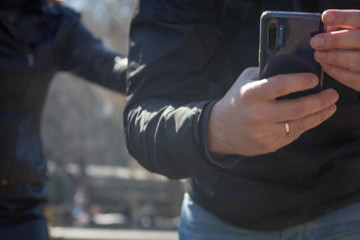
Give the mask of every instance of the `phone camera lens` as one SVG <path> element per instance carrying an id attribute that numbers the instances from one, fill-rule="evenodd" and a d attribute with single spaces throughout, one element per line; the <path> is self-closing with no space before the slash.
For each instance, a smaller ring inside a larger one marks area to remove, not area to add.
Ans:
<path id="1" fill-rule="evenodd" d="M 277 46 L 277 30 L 278 26 L 277 22 L 274 21 L 270 21 L 268 25 L 268 49 L 271 50 L 276 50 Z"/>

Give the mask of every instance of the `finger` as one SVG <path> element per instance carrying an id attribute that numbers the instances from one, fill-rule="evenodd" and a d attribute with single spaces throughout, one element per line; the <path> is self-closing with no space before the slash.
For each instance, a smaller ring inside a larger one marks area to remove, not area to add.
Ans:
<path id="1" fill-rule="evenodd" d="M 266 79 L 260 81 L 261 86 L 257 87 L 257 91 L 258 96 L 260 96 L 264 99 L 273 100 L 279 97 L 287 95 L 295 92 L 302 91 L 316 87 L 318 85 L 319 81 L 318 77 L 314 74 L 310 73 L 299 73 L 295 74 L 285 74 L 279 75 Z"/>
<path id="2" fill-rule="evenodd" d="M 323 110 L 307 116 L 303 118 L 297 120 L 281 122 L 278 123 L 278 130 L 279 134 L 285 137 L 289 137 L 291 141 L 296 139 L 302 134 L 306 131 L 307 131 L 319 125 L 332 116 L 336 111 L 336 105 L 331 105 Z M 285 123 L 288 123 L 288 127 L 290 128 L 286 132 L 286 128 Z"/>
<path id="3" fill-rule="evenodd" d="M 328 10 L 323 13 L 322 18 L 323 22 L 328 25 L 333 25 L 345 27 L 356 28 L 360 28 L 360 10 Z"/>
<path id="4" fill-rule="evenodd" d="M 315 50 L 319 50 L 340 49 L 360 49 L 360 30 L 343 30 L 339 31 L 325 33 L 321 33 L 316 35 L 311 39 L 310 44 Z"/>
<path id="5" fill-rule="evenodd" d="M 356 70 L 360 70 L 360 52 L 358 51 L 346 50 L 338 50 L 336 51 L 315 51 L 314 56 L 316 60 L 320 63 L 328 64 Z"/>
<path id="6" fill-rule="evenodd" d="M 321 64 L 323 68 L 327 73 L 329 75 L 338 81 L 347 86 L 357 91 L 360 91 L 360 72 L 336 66 L 327 64 Z"/>
<path id="7" fill-rule="evenodd" d="M 286 120 L 290 121 L 291 120 L 297 120 L 321 111 L 329 107 L 337 102 L 339 98 L 339 94 L 335 90 L 331 89 L 327 89 L 319 93 L 310 95 L 295 99 L 284 99 L 276 102 L 276 108 L 272 108 L 272 116 L 274 117 L 274 121 L 278 121 L 282 122 Z"/>

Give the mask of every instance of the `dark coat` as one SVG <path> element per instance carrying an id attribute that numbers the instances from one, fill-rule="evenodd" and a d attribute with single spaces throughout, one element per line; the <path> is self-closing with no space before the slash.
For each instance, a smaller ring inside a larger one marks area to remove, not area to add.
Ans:
<path id="1" fill-rule="evenodd" d="M 113 70 L 117 54 L 109 50 L 85 28 L 80 19 L 80 15 L 58 3 L 54 7 L 43 7 L 31 12 L 26 12 L 13 22 L 9 21 L 7 12 L 0 9 L 0 140 L 0 223 L 12 219 L 42 216 L 41 205 L 45 200 L 46 195 L 44 184 L 47 178 L 46 173 L 46 160 L 42 152 L 40 137 L 40 118 L 49 84 L 54 74 L 60 71 L 68 71 L 95 83 L 125 93 L 125 72 L 114 72 Z"/>

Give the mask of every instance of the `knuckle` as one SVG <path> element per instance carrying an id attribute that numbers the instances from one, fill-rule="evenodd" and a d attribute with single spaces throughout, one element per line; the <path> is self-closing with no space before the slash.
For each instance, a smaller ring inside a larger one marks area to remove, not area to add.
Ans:
<path id="1" fill-rule="evenodd" d="M 248 133 L 249 135 L 249 140 L 252 142 L 257 143 L 255 144 L 259 146 L 259 148 L 262 148 L 264 144 L 263 141 L 262 137 L 262 133 L 257 129 L 251 128 L 253 129 L 250 129 Z"/>
<path id="2" fill-rule="evenodd" d="M 245 92 L 247 93 L 242 94 L 242 102 L 246 105 L 250 105 L 252 102 L 252 97 L 250 93 L 249 92 Z"/>
<path id="3" fill-rule="evenodd" d="M 293 104 L 291 110 L 292 116 L 296 118 L 299 117 L 303 116 L 305 112 L 305 105 L 301 102 L 295 102 L 297 103 Z"/>
<path id="4" fill-rule="evenodd" d="M 349 20 L 349 15 L 345 14 L 341 14 L 333 13 L 336 14 L 336 18 L 337 18 L 339 23 L 342 24 L 343 24 L 347 23 L 350 19 Z"/>
<path id="5" fill-rule="evenodd" d="M 342 74 L 341 73 L 341 72 L 333 67 L 331 67 L 331 72 L 333 75 L 335 79 L 341 79 Z"/>
<path id="6" fill-rule="evenodd" d="M 249 131 L 251 131 L 250 135 L 252 140 L 253 141 L 257 143 L 259 145 L 264 147 L 267 143 L 268 142 L 267 140 L 269 136 L 267 132 L 262 129 L 258 127 L 254 127 Z"/>
<path id="7" fill-rule="evenodd" d="M 335 51 L 333 56 L 333 60 L 335 64 L 339 65 L 342 64 L 343 60 L 342 62 L 342 56 L 340 52 L 339 51 Z"/>
<path id="8" fill-rule="evenodd" d="M 353 39 L 353 40 L 355 43 L 355 44 L 359 45 L 360 41 L 360 31 L 358 30 L 356 31 L 354 31 L 354 35 L 355 35 Z"/>
<path id="9" fill-rule="evenodd" d="M 331 35 L 330 42 L 332 46 L 336 47 L 338 46 L 340 42 L 339 35 L 333 34 L 335 35 Z"/>
<path id="10" fill-rule="evenodd" d="M 241 92 L 240 93 L 241 98 L 244 103 L 247 104 L 248 104 L 252 103 L 253 99 L 254 92 L 251 87 L 245 87 L 247 88 L 242 88 Z"/>
<path id="11" fill-rule="evenodd" d="M 261 145 L 265 144 L 263 142 L 263 135 L 261 131 L 257 130 L 253 131 L 252 135 L 255 142 L 259 142 L 257 143 Z"/>
<path id="12" fill-rule="evenodd" d="M 322 109 L 328 106 L 331 101 L 330 95 L 328 93 L 327 95 L 321 96 L 321 97 L 318 101 L 319 110 L 320 109 Z"/>
<path id="13" fill-rule="evenodd" d="M 286 94 L 288 91 L 288 87 L 286 82 L 284 76 L 282 76 L 278 79 L 280 80 L 276 82 L 273 87 L 274 87 L 275 92 L 280 96 Z"/>
<path id="14" fill-rule="evenodd" d="M 351 68 L 356 69 L 360 69 L 360 55 L 358 54 L 356 54 L 355 59 L 354 61 L 351 61 L 352 66 L 351 67 Z"/>
<path id="15" fill-rule="evenodd" d="M 301 135 L 306 129 L 305 123 L 304 121 L 301 121 L 297 122 L 294 126 L 294 131 L 293 131 L 295 135 Z"/>
<path id="16" fill-rule="evenodd" d="M 257 67 L 249 67 L 245 69 L 242 74 L 249 77 L 251 79 L 255 79 L 255 76 L 256 78 L 259 74 L 259 68 Z"/>
<path id="17" fill-rule="evenodd" d="M 251 126 L 255 126 L 262 122 L 264 118 L 262 113 L 259 111 L 253 111 L 248 115 L 247 120 L 249 125 Z"/>
<path id="18" fill-rule="evenodd" d="M 327 70 L 335 79 L 339 79 L 341 76 L 341 72 L 337 69 L 335 69 L 335 67 L 330 65 Z"/>

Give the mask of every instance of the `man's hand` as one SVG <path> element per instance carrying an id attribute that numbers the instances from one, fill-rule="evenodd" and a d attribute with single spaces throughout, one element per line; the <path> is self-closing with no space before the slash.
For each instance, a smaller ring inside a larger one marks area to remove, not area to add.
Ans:
<path id="1" fill-rule="evenodd" d="M 332 89 L 328 89 L 318 93 L 295 99 L 288 99 L 276 100 L 277 98 L 291 93 L 313 88 L 318 85 L 318 79 L 316 75 L 310 73 L 290 74 L 274 76 L 268 79 L 256 80 L 258 75 L 258 68 L 249 68 L 244 71 L 224 97 L 215 104 L 210 114 L 208 129 L 208 146 L 210 153 L 216 156 L 221 156 L 231 154 L 235 154 L 251 156 L 273 152 L 297 139 L 304 132 L 320 124 L 333 115 L 336 110 L 335 102 L 338 100 L 338 93 Z M 290 134 L 288 137 L 285 130 L 285 123 L 288 123 L 290 128 Z"/>
<path id="2" fill-rule="evenodd" d="M 357 91 L 360 91 L 360 10 L 326 10 L 322 16 L 323 21 L 328 27 L 328 32 L 324 33 L 318 34 L 312 38 L 311 43 L 312 46 L 315 50 L 315 58 L 322 66 L 325 71 L 336 80 L 349 87 Z"/>

